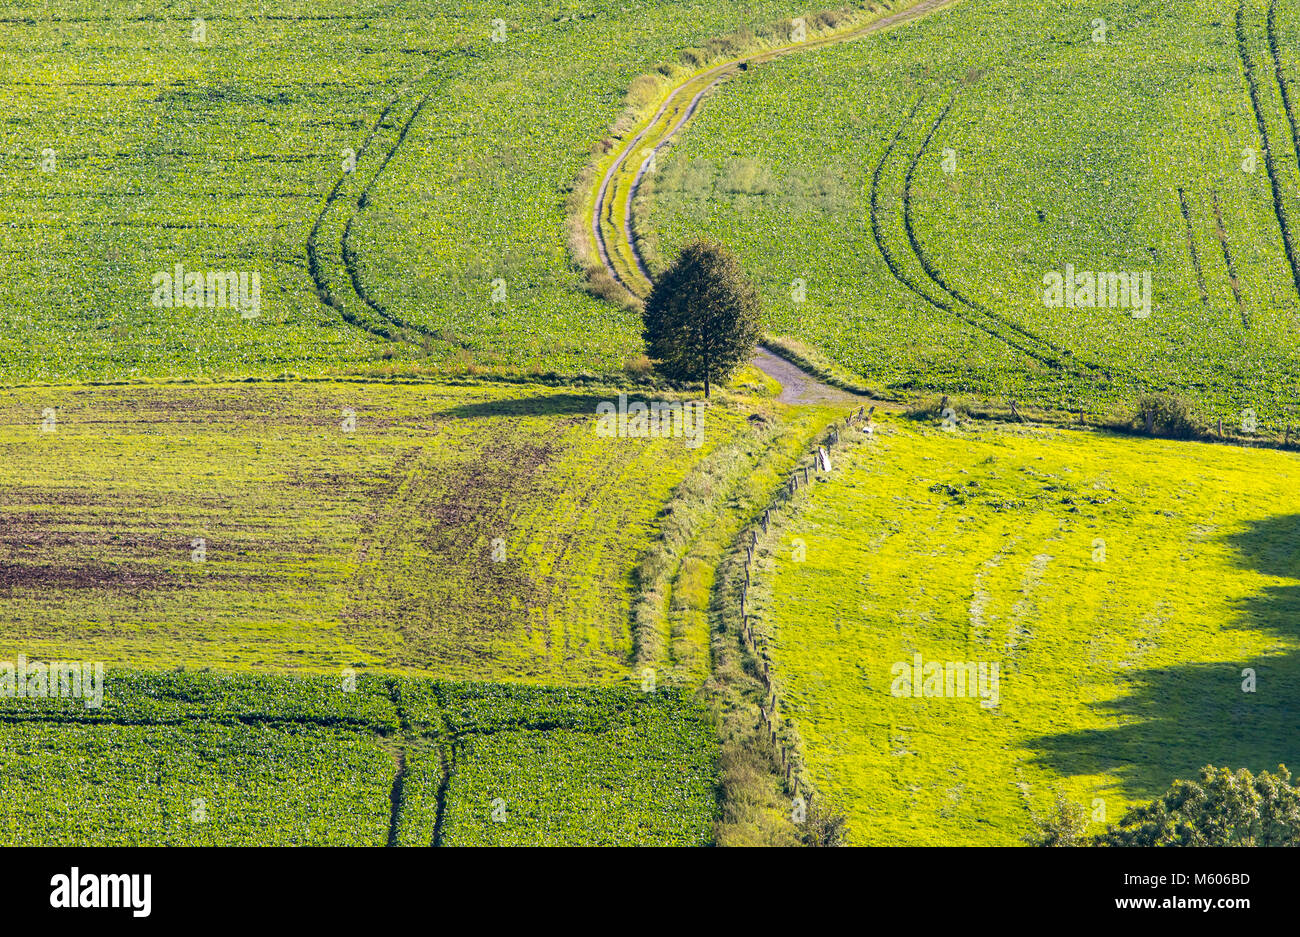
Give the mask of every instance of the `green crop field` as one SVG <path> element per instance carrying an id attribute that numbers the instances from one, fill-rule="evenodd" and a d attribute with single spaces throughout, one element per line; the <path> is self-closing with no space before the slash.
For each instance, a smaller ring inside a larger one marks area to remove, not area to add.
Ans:
<path id="1" fill-rule="evenodd" d="M 350 686 L 331 678 L 247 677 L 122 672 L 106 681 L 102 708 L 84 708 L 81 700 L 7 699 L 0 713 L 0 748 L 6 767 L 0 782 L 6 808 L 0 819 L 0 841 L 5 845 L 434 845 L 479 845 L 504 843 L 693 845 L 707 842 L 716 805 L 711 729 L 698 706 L 674 693 L 600 690 L 567 691 L 362 678 Z M 409 714 L 413 720 L 400 732 L 401 719 Z"/>
<path id="2" fill-rule="evenodd" d="M 1300 553 L 1294 497 L 1300 478 L 1300 458 L 1294 454 L 1007 426 L 950 431 L 896 419 L 851 442 L 841 467 L 813 488 L 770 537 L 761 563 L 771 587 L 756 601 L 771 637 L 772 672 L 805 745 L 807 764 L 817 791 L 845 805 L 853 843 L 893 845 L 1015 843 L 1061 792 L 1113 822 L 1132 802 L 1149 800 L 1205 763 L 1264 770 L 1300 760 L 1293 730 L 1300 687 L 1300 647 L 1293 624 L 1300 607 Z M 962 696 L 955 680 L 928 688 L 920 682 L 928 661 L 997 664 L 999 675 Z M 921 655 L 918 699 L 906 670 Z M 1255 672 L 1256 688 L 1243 691 L 1245 669 Z"/>
<path id="3" fill-rule="evenodd" d="M 16 0 L 0 4 L 0 753 L 0 843 L 18 845 L 645 845 L 1014 844 L 1031 837 L 1057 801 L 1083 805 L 1094 833 L 1208 764 L 1257 771 L 1294 759 L 1300 516 L 1300 7 L 1282 0 L 1049 0 L 854 0 L 808 7 L 781 0 L 512 0 L 170 4 Z M 682 318 L 656 337 L 643 302 L 683 246 L 702 237 L 735 254 L 740 272 L 666 307 Z M 998 670 L 997 698 L 926 694 L 916 658 Z M 744 310 L 747 277 L 760 299 L 740 347 L 725 348 L 730 313 Z M 57 681 L 56 661 L 97 673 L 93 699 Z M 677 414 L 661 435 L 627 418 L 640 406 Z"/>
<path id="4" fill-rule="evenodd" d="M 929 389 L 1099 413 L 1127 410 L 1144 390 L 1174 391 L 1190 398 L 1205 418 L 1236 422 L 1247 408 L 1271 431 L 1296 420 L 1300 381 L 1300 138 L 1296 133 L 1300 88 L 1300 7 L 1266 0 L 1183 0 L 1162 4 L 1131 0 L 1101 6 L 1070 0 L 1031 5 L 1015 0 L 967 0 L 910 25 L 780 60 L 727 84 L 661 157 L 644 208 L 646 237 L 663 257 L 702 231 L 737 249 L 765 293 L 769 330 L 796 336 L 881 385 L 906 393 Z M 1046 275 L 1128 272 L 1150 277 L 1149 307 L 1106 304 L 1046 305 Z"/>
<path id="5" fill-rule="evenodd" d="M 712 37 L 738 30 L 769 31 L 793 10 L 789 3 L 648 2 L 361 2 L 223 3 L 211 12 L 144 6 L 126 12 L 106 3 L 30 0 L 1 7 L 0 64 L 7 118 L 0 132 L 0 283 L 7 300 L 6 340 L 0 347 L 0 380 L 11 382 L 119 377 L 277 374 L 286 367 L 316 374 L 386 365 L 429 369 L 616 370 L 639 346 L 633 314 L 585 294 L 581 272 L 567 255 L 569 194 L 624 109 L 631 80 L 706 44 Z M 177 265 L 190 272 L 241 271 L 261 276 L 258 311 L 154 304 L 153 276 Z"/>

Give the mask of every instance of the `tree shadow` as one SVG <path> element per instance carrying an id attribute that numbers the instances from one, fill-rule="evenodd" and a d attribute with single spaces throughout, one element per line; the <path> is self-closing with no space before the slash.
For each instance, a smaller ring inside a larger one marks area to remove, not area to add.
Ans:
<path id="1" fill-rule="evenodd" d="M 594 420 L 597 415 L 597 405 L 603 401 L 618 405 L 618 393 L 606 394 L 583 394 L 563 392 L 560 393 L 467 403 L 439 411 L 438 416 L 445 419 L 468 419 L 519 416 L 591 416 Z M 628 399 L 647 399 L 639 396 Z"/>
<path id="2" fill-rule="evenodd" d="M 1300 765 L 1300 650 L 1243 660 L 1187 664 L 1137 671 L 1124 678 L 1131 686 L 1128 696 L 1092 705 L 1094 711 L 1119 723 L 1111 728 L 1060 733 L 1031 740 L 1028 745 L 1039 752 L 1032 761 L 1062 775 L 1110 774 L 1119 778 L 1126 794 L 1136 799 L 1151 799 L 1164 792 L 1175 778 L 1194 778 L 1204 764 L 1255 771 L 1275 769 L 1279 764 Z M 1290 580 L 1295 584 L 1274 585 L 1238 604 L 1236 620 L 1226 626 L 1269 633 L 1289 641 L 1300 637 L 1300 513 L 1270 517 L 1222 539 L 1235 549 L 1239 567 Z M 1243 692 L 1243 669 L 1255 671 L 1255 692 Z"/>

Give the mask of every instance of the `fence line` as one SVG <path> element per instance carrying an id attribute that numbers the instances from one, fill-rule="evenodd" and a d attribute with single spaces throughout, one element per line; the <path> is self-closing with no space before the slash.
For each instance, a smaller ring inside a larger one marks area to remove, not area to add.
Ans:
<path id="1" fill-rule="evenodd" d="M 786 735 L 791 737 L 788 744 L 781 738 L 782 702 L 778 688 L 773 685 L 767 637 L 754 631 L 755 618 L 752 614 L 748 594 L 756 574 L 754 565 L 759 556 L 760 528 L 763 534 L 769 533 L 773 513 L 802 487 L 810 483 L 813 474 L 821 471 L 819 451 L 839 446 L 841 437 L 838 425 L 833 425 L 821 440 L 811 448 L 812 465 L 798 465 L 781 488 L 775 501 L 746 529 L 749 535 L 746 547 L 743 582 L 739 584 L 741 619 L 740 635 L 744 646 L 755 662 L 755 669 L 764 690 L 764 701 L 759 705 L 758 726 L 762 736 L 771 746 L 774 758 L 786 783 L 787 790 L 792 798 L 803 796 L 805 804 L 811 804 L 816 792 L 804 773 L 800 738 L 792 727 Z M 866 413 L 863 405 L 845 417 L 845 426 L 871 419 L 871 413 Z M 743 531 L 741 541 L 747 540 Z"/>

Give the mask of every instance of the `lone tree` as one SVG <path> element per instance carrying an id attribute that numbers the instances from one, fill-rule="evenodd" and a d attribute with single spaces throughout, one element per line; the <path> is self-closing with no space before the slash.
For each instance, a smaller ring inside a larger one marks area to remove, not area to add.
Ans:
<path id="1" fill-rule="evenodd" d="M 660 372 L 673 380 L 703 381 L 708 398 L 713 380 L 725 380 L 736 368 L 752 356 L 759 333 L 759 298 L 734 256 L 719 243 L 699 239 L 684 248 L 670 268 L 655 283 L 643 311 L 644 333 L 648 356 L 655 361 Z"/>

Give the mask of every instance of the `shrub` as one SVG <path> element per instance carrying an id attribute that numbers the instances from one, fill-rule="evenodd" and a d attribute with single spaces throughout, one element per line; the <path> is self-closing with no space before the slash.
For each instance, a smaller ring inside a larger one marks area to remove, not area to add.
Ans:
<path id="1" fill-rule="evenodd" d="M 634 354 L 627 358 L 624 365 L 624 373 L 635 380 L 641 380 L 650 376 L 653 371 L 653 362 L 644 354 Z"/>
<path id="2" fill-rule="evenodd" d="M 1025 837 L 1025 841 L 1031 845 L 1043 847 L 1068 847 L 1082 844 L 1088 821 L 1086 810 L 1083 806 L 1068 800 L 1062 795 L 1058 794 L 1053 810 L 1047 816 L 1030 815 L 1037 829 Z"/>
<path id="3" fill-rule="evenodd" d="M 1134 426 L 1151 435 L 1166 435 L 1178 438 L 1187 438 L 1196 434 L 1197 428 L 1190 414 L 1190 404 L 1183 398 L 1175 395 L 1163 394 L 1149 394 L 1139 398 L 1137 413 L 1134 420 Z"/>
<path id="4" fill-rule="evenodd" d="M 845 815 L 834 810 L 823 807 L 819 802 L 809 806 L 801 833 L 801 840 L 805 846 L 818 847 L 836 847 L 844 845 L 844 840 L 847 829 L 847 819 Z"/>
<path id="5" fill-rule="evenodd" d="M 948 401 L 947 405 L 957 414 L 957 408 L 947 396 L 933 395 L 927 395 L 918 398 L 907 407 L 906 415 L 910 418 L 920 420 L 941 419 L 945 400 Z"/>
<path id="6" fill-rule="evenodd" d="M 1160 799 L 1130 810 L 1114 828 L 1097 838 L 1097 844 L 1117 846 L 1300 846 L 1300 790 L 1291 784 L 1291 775 L 1283 765 L 1275 776 L 1264 771 L 1254 776 L 1244 768 L 1232 774 L 1228 769 L 1205 766 L 1198 781 L 1176 780 Z"/>

